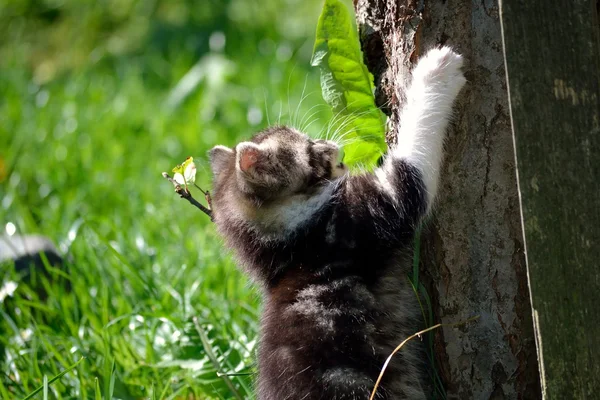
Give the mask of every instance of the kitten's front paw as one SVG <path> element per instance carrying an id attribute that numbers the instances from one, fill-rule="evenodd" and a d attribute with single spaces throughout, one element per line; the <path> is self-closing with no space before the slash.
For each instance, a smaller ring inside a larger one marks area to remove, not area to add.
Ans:
<path id="1" fill-rule="evenodd" d="M 413 80 L 420 81 L 427 86 L 435 86 L 448 92 L 449 95 L 456 96 L 466 82 L 466 80 L 461 69 L 463 65 L 463 57 L 453 51 L 450 47 L 445 46 L 440 48 L 435 48 L 427 52 L 419 61 L 413 72 Z"/>

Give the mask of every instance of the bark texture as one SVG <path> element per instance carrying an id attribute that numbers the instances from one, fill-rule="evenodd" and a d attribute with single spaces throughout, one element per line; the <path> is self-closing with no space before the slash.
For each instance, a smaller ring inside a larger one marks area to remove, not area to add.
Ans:
<path id="1" fill-rule="evenodd" d="M 435 45 L 448 44 L 465 56 L 467 86 L 459 98 L 454 124 L 449 130 L 446 145 L 446 157 L 435 214 L 423 231 L 421 249 L 421 271 L 430 281 L 429 290 L 437 322 L 454 323 L 479 314 L 478 322 L 459 329 L 445 328 L 436 335 L 436 357 L 449 399 L 532 399 L 541 398 L 523 246 L 511 129 L 510 123 L 498 7 L 495 0 L 468 1 L 370 0 L 354 0 L 366 64 L 375 76 L 377 102 L 390 117 L 389 141 L 394 141 L 410 69 L 421 53 Z"/>
<path id="2" fill-rule="evenodd" d="M 600 38 L 596 0 L 572 0 L 566 8 L 561 4 L 544 0 L 500 0 L 513 127 L 517 156 L 521 197 L 536 335 L 542 370 L 542 385 L 546 399 L 591 399 L 600 397 L 600 309 L 597 304 L 600 287 L 600 198 L 597 193 L 600 176 Z"/>

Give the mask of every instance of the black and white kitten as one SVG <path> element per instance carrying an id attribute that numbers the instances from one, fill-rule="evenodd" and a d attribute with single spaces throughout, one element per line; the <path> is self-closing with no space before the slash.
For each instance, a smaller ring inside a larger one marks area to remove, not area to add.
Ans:
<path id="1" fill-rule="evenodd" d="M 312 139 L 295 129 L 279 126 L 269 128 L 233 148 L 215 146 L 210 153 L 213 182 L 213 207 L 215 223 L 244 268 L 263 288 L 264 305 L 258 360 L 258 400 L 367 400 L 385 360 L 398 343 L 422 327 L 417 301 L 407 278 L 415 229 L 430 209 L 437 191 L 439 171 L 443 153 L 443 140 L 454 100 L 465 82 L 461 69 L 463 58 L 447 47 L 430 50 L 416 65 L 401 119 L 397 145 L 391 148 L 382 165 L 373 172 L 351 175 L 338 159 L 339 147 L 331 141 Z M 422 355 L 417 342 L 406 346 L 392 361 L 377 392 L 377 399 L 423 399 L 427 396 L 421 378 Z"/>

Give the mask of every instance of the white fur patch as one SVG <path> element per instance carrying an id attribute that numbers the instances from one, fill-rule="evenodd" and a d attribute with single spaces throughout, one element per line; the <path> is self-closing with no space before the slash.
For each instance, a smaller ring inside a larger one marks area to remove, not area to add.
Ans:
<path id="1" fill-rule="evenodd" d="M 308 197 L 307 195 L 298 195 L 290 197 L 283 202 L 272 206 L 267 209 L 259 210 L 263 217 L 258 221 L 265 228 L 267 232 L 276 232 L 279 238 L 282 234 L 287 235 L 292 234 L 313 218 L 316 213 L 324 206 L 330 202 L 334 191 L 337 185 L 336 181 L 329 183 L 321 189 L 318 193 Z"/>
<path id="2" fill-rule="evenodd" d="M 276 138 L 270 137 L 260 143 L 259 146 L 262 149 L 270 151 L 273 153 L 276 153 L 278 149 L 280 144 L 278 140 Z"/>
<path id="3" fill-rule="evenodd" d="M 432 49 L 420 60 L 414 70 L 412 83 L 407 93 L 407 102 L 402 112 L 397 146 L 391 151 L 392 157 L 404 159 L 417 168 L 421 172 L 427 193 L 428 211 L 437 193 L 439 172 L 443 155 L 443 141 L 448 123 L 451 117 L 453 102 L 466 81 L 461 70 L 463 63 L 462 57 L 454 52 L 448 47 L 443 47 L 439 49 Z M 385 187 L 385 180 L 380 179 Z"/>
<path id="4" fill-rule="evenodd" d="M 299 291 L 297 297 L 300 299 L 318 298 L 320 296 L 330 290 L 329 286 L 323 285 L 312 284 Z"/>
<path id="5" fill-rule="evenodd" d="M 307 297 L 309 298 L 299 299 L 294 303 L 288 307 L 288 310 L 305 316 L 314 322 L 316 326 L 326 333 L 331 334 L 335 332 L 335 328 L 334 321 L 335 317 L 344 314 L 339 308 L 329 306 L 327 307 L 321 302 L 314 297 Z"/>
<path id="6" fill-rule="evenodd" d="M 392 172 L 390 170 L 390 164 L 385 162 L 382 167 L 375 169 L 375 173 L 377 180 L 378 185 L 381 191 L 391 196 L 392 198 L 396 198 L 396 190 L 391 184 L 389 180 L 389 176 Z"/>
<path id="7" fill-rule="evenodd" d="M 338 367 L 329 369 L 323 374 L 323 380 L 329 384 L 333 383 L 343 387 L 350 387 L 358 385 L 362 385 L 370 388 L 374 382 L 363 372 L 357 371 L 356 369 L 347 367 Z"/>

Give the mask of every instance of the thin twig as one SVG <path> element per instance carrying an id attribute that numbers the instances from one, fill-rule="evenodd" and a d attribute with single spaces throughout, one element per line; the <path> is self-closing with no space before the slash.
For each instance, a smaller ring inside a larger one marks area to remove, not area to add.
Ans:
<path id="1" fill-rule="evenodd" d="M 178 183 L 167 173 L 163 171 L 162 176 L 170 182 L 174 187 L 176 193 L 182 198 L 186 199 L 191 204 L 210 217 L 211 221 L 213 221 L 213 217 L 211 209 L 206 207 L 200 203 L 192 196 L 190 192 L 187 188 L 183 187 Z M 210 208 L 210 194 L 208 191 L 204 191 L 200 189 L 205 196 Z"/>
<path id="2" fill-rule="evenodd" d="M 464 325 L 479 318 L 479 315 L 457 323 L 449 324 L 444 324 L 440 323 L 415 333 L 407 338 L 403 341 L 397 346 L 386 360 L 382 368 L 378 378 L 375 384 L 370 397 L 369 400 L 374 400 L 376 392 L 382 379 L 386 369 L 392 358 L 408 341 L 427 332 L 437 329 L 441 327 L 455 327 L 459 326 Z"/>
<path id="3" fill-rule="evenodd" d="M 207 189 L 206 191 L 201 188 L 195 183 L 194 182 L 194 186 L 202 192 L 205 197 L 208 207 L 209 210 L 212 210 L 212 199 L 209 191 Z"/>
<path id="4" fill-rule="evenodd" d="M 225 383 L 232 392 L 235 398 L 239 400 L 243 400 L 243 399 L 237 390 L 227 374 L 219 374 L 220 370 L 220 365 L 218 360 L 216 356 L 213 351 L 205 331 L 203 330 L 198 321 L 197 317 L 193 317 L 193 323 L 203 345 L 206 354 L 216 370 L 218 376 L 222 378 Z"/>
<path id="5" fill-rule="evenodd" d="M 193 185 L 203 193 L 203 195 L 205 195 L 206 196 L 208 192 L 209 191 L 205 191 L 201 188 L 195 183 Z"/>

